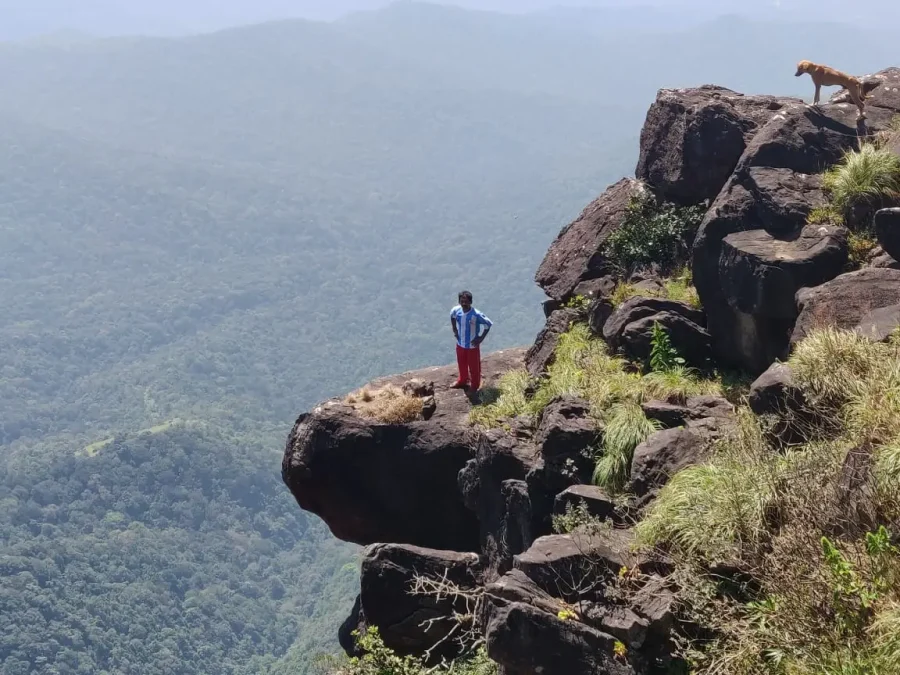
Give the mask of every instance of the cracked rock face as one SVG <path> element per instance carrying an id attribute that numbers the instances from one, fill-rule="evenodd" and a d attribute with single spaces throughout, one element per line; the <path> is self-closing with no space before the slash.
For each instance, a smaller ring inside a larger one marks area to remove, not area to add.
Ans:
<path id="1" fill-rule="evenodd" d="M 817 109 L 800 103 L 788 103 L 758 129 L 701 224 L 694 242 L 693 257 L 693 279 L 707 314 L 707 329 L 710 334 L 714 355 L 720 364 L 742 368 L 759 375 L 776 358 L 780 357 L 789 341 L 794 318 L 751 313 L 738 308 L 747 303 L 740 298 L 748 293 L 743 285 L 729 284 L 728 273 L 739 273 L 731 267 L 729 242 L 749 246 L 752 242 L 732 236 L 749 230 L 764 231 L 773 239 L 787 239 L 802 231 L 811 210 L 826 203 L 818 172 L 840 160 L 846 150 L 856 147 L 858 134 L 855 110 L 842 104 L 826 104 Z M 874 133 L 887 127 L 894 112 L 884 108 L 872 108 L 863 133 Z M 820 275 L 808 283 L 828 281 Z M 784 294 L 789 295 L 795 290 L 785 286 Z M 770 298 L 778 289 L 766 290 Z M 781 306 L 779 314 L 787 314 L 788 310 Z"/>
<path id="2" fill-rule="evenodd" d="M 460 645 L 452 639 L 453 614 L 469 612 L 465 598 L 413 592 L 416 588 L 433 590 L 433 584 L 446 582 L 464 591 L 471 591 L 482 584 L 481 558 L 476 554 L 434 550 L 405 545 L 379 544 L 368 548 L 362 561 L 359 598 L 348 621 L 351 630 L 363 630 L 370 625 L 378 627 L 385 645 L 402 655 L 422 655 L 429 651 L 434 662 L 443 658 L 452 659 L 459 655 Z"/>
<path id="3" fill-rule="evenodd" d="M 612 185 L 599 197 L 584 209 L 579 218 L 562 229 L 551 245 L 539 267 L 535 277 L 537 283 L 551 299 L 564 302 L 572 297 L 576 288 L 583 282 L 603 277 L 609 272 L 607 262 L 600 249 L 607 239 L 624 221 L 627 206 L 632 195 L 643 189 L 642 185 L 633 179 L 625 178 Z"/>
<path id="4" fill-rule="evenodd" d="M 716 85 L 689 89 L 662 89 L 648 112 L 640 139 L 640 153 L 635 174 L 668 201 L 686 205 L 694 205 L 715 198 L 721 190 L 756 131 L 788 103 L 798 103 L 799 99 L 786 99 L 769 96 L 747 96 Z"/>

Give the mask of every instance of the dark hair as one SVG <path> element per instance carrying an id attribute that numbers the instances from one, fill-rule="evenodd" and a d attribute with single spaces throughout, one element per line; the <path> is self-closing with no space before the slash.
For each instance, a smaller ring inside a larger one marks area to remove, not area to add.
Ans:
<path id="1" fill-rule="evenodd" d="M 458 298 L 459 299 L 461 300 L 465 298 L 466 299 L 470 302 L 472 302 L 473 298 L 472 293 L 466 290 L 464 290 L 459 293 Z"/>

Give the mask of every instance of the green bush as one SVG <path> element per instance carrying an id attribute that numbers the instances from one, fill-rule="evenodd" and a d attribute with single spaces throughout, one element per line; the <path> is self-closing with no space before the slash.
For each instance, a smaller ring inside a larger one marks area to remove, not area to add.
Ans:
<path id="1" fill-rule="evenodd" d="M 642 265 L 657 264 L 665 271 L 671 270 L 688 259 L 690 242 L 706 212 L 704 206 L 681 207 L 666 203 L 660 203 L 648 190 L 633 195 L 627 207 L 624 222 L 605 242 L 604 252 L 611 264 L 626 272 Z"/>

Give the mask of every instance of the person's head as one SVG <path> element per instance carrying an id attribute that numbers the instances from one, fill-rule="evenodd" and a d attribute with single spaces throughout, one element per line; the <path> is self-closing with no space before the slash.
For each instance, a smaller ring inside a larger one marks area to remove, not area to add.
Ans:
<path id="1" fill-rule="evenodd" d="M 471 292 L 465 290 L 460 292 L 458 298 L 460 306 L 464 311 L 468 311 L 471 307 L 473 303 L 473 297 Z"/>

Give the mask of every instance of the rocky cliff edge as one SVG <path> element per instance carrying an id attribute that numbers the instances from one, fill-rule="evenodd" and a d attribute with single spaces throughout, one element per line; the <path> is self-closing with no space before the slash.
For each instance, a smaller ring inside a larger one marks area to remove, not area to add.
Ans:
<path id="1" fill-rule="evenodd" d="M 380 379 L 345 398 L 323 402 L 299 417 L 286 444 L 282 477 L 301 507 L 320 516 L 338 538 L 366 546 L 358 599 L 340 633 L 346 651 L 355 652 L 351 631 L 373 625 L 397 653 L 453 658 L 464 647 L 451 618 L 472 615 L 469 636 L 481 642 L 506 675 L 669 672 L 673 665 L 672 631 L 676 623 L 670 561 L 658 555 L 637 554 L 631 544 L 634 518 L 674 473 L 707 457 L 712 442 L 734 425 L 734 405 L 719 392 L 643 400 L 640 408 L 654 430 L 624 470 L 623 491 L 613 495 L 591 484 L 594 465 L 587 452 L 603 443 L 603 429 L 586 400 L 562 393 L 527 414 L 512 414 L 486 429 L 469 420 L 473 402 L 463 391 L 448 389 L 455 378 L 455 364 Z M 654 325 L 662 325 L 690 364 L 702 368 L 731 368 L 759 379 L 749 400 L 754 410 L 765 410 L 791 386 L 778 363 L 814 325 L 832 324 L 884 339 L 900 321 L 900 204 L 884 200 L 849 211 L 837 221 L 812 217 L 829 205 L 822 174 L 867 138 L 886 138 L 900 148 L 895 135 L 900 112 L 900 69 L 890 68 L 866 77 L 867 118 L 860 122 L 844 91 L 817 108 L 793 98 L 745 95 L 717 86 L 660 91 L 645 120 L 635 175 L 614 183 L 557 235 L 534 277 L 549 297 L 543 305 L 547 323 L 532 345 L 485 355 L 485 392 L 490 395 L 503 373 L 522 372 L 530 379 L 522 396 L 533 396 L 556 359 L 561 336 L 574 324 L 584 325 L 614 353 L 638 362 L 647 359 Z M 646 192 L 663 204 L 702 209 L 702 221 L 686 235 L 689 264 L 700 303 L 665 297 L 662 271 L 653 264 L 624 269 L 609 257 L 606 242 L 624 224 L 632 198 Z M 854 225 L 873 221 L 878 245 L 854 257 Z M 394 419 L 371 411 L 383 393 L 406 402 L 405 415 Z M 560 529 L 558 520 L 575 506 L 594 519 L 588 529 Z M 438 581 L 454 592 L 428 593 Z M 613 297 L 622 287 L 630 287 L 630 298 Z M 642 580 L 622 591 L 632 577 Z"/>

